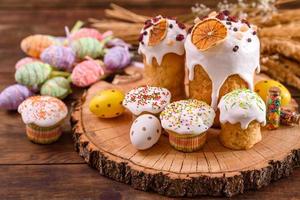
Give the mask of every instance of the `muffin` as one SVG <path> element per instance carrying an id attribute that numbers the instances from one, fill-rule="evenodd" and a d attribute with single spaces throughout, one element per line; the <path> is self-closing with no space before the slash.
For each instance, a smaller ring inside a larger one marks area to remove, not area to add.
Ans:
<path id="1" fill-rule="evenodd" d="M 170 103 L 171 98 L 171 94 L 168 90 L 164 88 L 147 86 L 144 86 L 133 89 L 127 93 L 124 100 L 123 101 L 123 106 L 129 110 L 133 115 L 134 120 L 137 116 L 138 116 L 142 114 L 152 114 L 156 116 L 160 116 L 159 115 L 164 108 Z"/>
<path id="2" fill-rule="evenodd" d="M 248 89 L 239 89 L 231 92 L 222 97 L 218 106 L 220 110 L 220 114 L 221 132 L 219 136 L 221 142 L 225 147 L 238 150 L 243 149 L 249 149 L 252 147 L 262 139 L 261 132 L 261 125 L 266 125 L 266 107 L 264 102 L 259 95 L 253 92 Z"/>
<path id="3" fill-rule="evenodd" d="M 54 142 L 60 138 L 61 134 L 61 125 L 68 114 L 68 110 L 65 104 L 60 100 L 54 97 L 46 96 L 34 96 L 29 98 L 22 102 L 18 108 L 18 112 L 21 114 L 23 122 L 26 124 L 26 132 L 28 137 L 32 142 L 40 144 L 49 144 Z"/>
<path id="4" fill-rule="evenodd" d="M 176 149 L 180 151 L 187 152 L 192 152 L 197 150 L 201 148 L 205 144 L 206 140 L 206 135 L 207 131 L 213 124 L 214 119 L 215 115 L 214 109 L 204 102 L 192 99 L 187 100 L 183 100 L 172 103 L 168 105 L 160 115 L 161 122 L 162 126 L 169 134 L 169 141 L 171 145 Z"/>

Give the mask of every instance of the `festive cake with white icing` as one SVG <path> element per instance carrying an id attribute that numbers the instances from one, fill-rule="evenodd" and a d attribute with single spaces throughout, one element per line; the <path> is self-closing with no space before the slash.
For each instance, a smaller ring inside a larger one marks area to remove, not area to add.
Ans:
<path id="1" fill-rule="evenodd" d="M 248 89 L 238 89 L 229 93 L 222 97 L 219 103 L 218 107 L 220 110 L 220 119 L 221 127 L 220 140 L 224 146 L 233 149 L 248 149 L 250 148 L 262 139 L 260 127 L 266 124 L 266 106 L 264 102 L 260 96 L 253 92 Z"/>
<path id="2" fill-rule="evenodd" d="M 191 152 L 200 149 L 204 144 L 206 140 L 206 133 L 208 129 L 212 126 L 215 116 L 215 112 L 209 105 L 204 102 L 192 99 L 187 100 L 183 100 L 171 103 L 164 110 L 160 115 L 161 122 L 162 126 L 169 134 L 169 142 L 175 149 L 186 152 Z"/>
<path id="3" fill-rule="evenodd" d="M 170 103 L 171 95 L 170 91 L 164 88 L 148 86 L 142 86 L 144 87 L 140 87 L 133 89 L 127 93 L 123 101 L 123 106 L 129 110 L 134 116 L 138 116 L 142 114 L 147 114 L 145 113 L 157 115 Z"/>
<path id="4" fill-rule="evenodd" d="M 185 97 L 184 79 L 185 77 L 185 66 L 184 62 L 185 58 L 184 42 L 187 34 L 184 25 L 173 19 L 158 16 L 154 18 L 147 20 L 144 27 L 141 31 L 139 47 L 138 52 L 143 56 L 143 60 L 145 67 L 145 77 L 149 85 L 154 86 L 167 88 L 172 94 L 172 99 L 175 100 L 181 99 Z"/>
<path id="5" fill-rule="evenodd" d="M 196 23 L 190 30 L 185 42 L 186 60 L 186 64 L 189 74 L 189 97 L 204 101 L 211 105 L 217 111 L 218 100 L 227 93 L 235 89 L 246 88 L 253 90 L 253 81 L 255 72 L 259 72 L 260 68 L 259 62 L 260 52 L 260 43 L 256 33 L 256 26 L 251 25 L 245 20 L 240 20 L 235 17 L 230 16 L 229 12 L 225 11 L 220 13 L 213 13 L 204 19 L 195 19 Z M 218 121 L 218 116 L 215 120 Z"/>

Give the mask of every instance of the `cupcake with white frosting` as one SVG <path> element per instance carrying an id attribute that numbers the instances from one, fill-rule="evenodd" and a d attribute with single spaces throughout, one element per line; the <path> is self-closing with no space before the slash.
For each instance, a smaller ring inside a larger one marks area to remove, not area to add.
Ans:
<path id="1" fill-rule="evenodd" d="M 152 114 L 158 116 L 163 109 L 170 103 L 171 95 L 170 91 L 164 88 L 148 86 L 144 86 L 133 89 L 127 93 L 123 101 L 123 106 L 126 108 L 133 114 L 134 118 L 143 114 Z"/>
<path id="2" fill-rule="evenodd" d="M 184 42 L 187 34 L 184 25 L 173 19 L 158 16 L 154 18 L 147 20 L 141 32 L 139 40 L 139 47 L 138 52 L 143 56 L 143 60 L 145 67 L 145 76 L 148 85 L 166 88 L 171 92 L 173 100 L 183 99 L 185 96 L 184 80 L 185 74 L 185 66 L 184 62 L 185 58 Z"/>
<path id="3" fill-rule="evenodd" d="M 186 58 L 186 64 L 189 74 L 189 93 L 190 97 L 207 102 L 216 110 L 220 98 L 229 92 L 236 89 L 247 88 L 253 90 L 254 73 L 260 70 L 259 58 L 260 56 L 260 43 L 257 34 L 257 30 L 256 26 L 249 24 L 245 19 L 238 19 L 234 16 L 230 16 L 228 10 L 220 13 L 213 12 L 206 19 L 195 19 L 195 25 L 190 29 L 190 33 L 187 37 L 185 42 Z"/>
<path id="4" fill-rule="evenodd" d="M 28 138 L 32 141 L 36 143 L 43 144 L 49 144 L 54 142 L 60 138 L 61 134 L 61 125 L 68 114 L 68 110 L 65 104 L 60 100 L 54 97 L 46 96 L 34 96 L 27 99 L 20 104 L 17 111 L 21 114 L 23 122 L 26 124 L 26 131 Z"/>
<path id="5" fill-rule="evenodd" d="M 214 110 L 210 106 L 204 102 L 196 100 L 191 99 L 187 100 L 183 100 L 171 103 L 164 110 L 160 115 L 161 122 L 162 126 L 169 134 L 169 141 L 171 145 L 176 149 L 185 152 L 192 152 L 197 150 L 201 148 L 205 144 L 206 140 L 206 135 L 207 131 L 212 125 L 214 120 L 215 114 Z"/>
<path id="6" fill-rule="evenodd" d="M 262 139 L 261 132 L 261 126 L 264 126 L 266 123 L 266 107 L 264 102 L 259 95 L 253 92 L 248 89 L 238 89 L 229 93 L 222 97 L 218 106 L 220 110 L 220 114 L 221 132 L 219 136 L 221 143 L 226 147 L 233 149 L 248 149 L 252 147 Z"/>

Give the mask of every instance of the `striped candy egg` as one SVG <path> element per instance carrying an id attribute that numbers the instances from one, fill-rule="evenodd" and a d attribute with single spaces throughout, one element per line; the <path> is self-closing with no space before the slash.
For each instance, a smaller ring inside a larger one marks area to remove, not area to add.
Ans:
<path id="1" fill-rule="evenodd" d="M 27 57 L 20 59 L 15 65 L 15 69 L 17 69 L 26 64 L 33 62 L 38 61 L 37 59 L 29 57 Z"/>
<path id="2" fill-rule="evenodd" d="M 77 31 L 71 34 L 70 37 L 71 40 L 76 40 L 82 38 L 88 37 L 97 39 L 98 40 L 102 40 L 103 37 L 102 36 L 100 32 L 95 29 L 91 28 L 82 28 Z"/>
<path id="3" fill-rule="evenodd" d="M 52 68 L 47 64 L 40 62 L 34 62 L 26 64 L 17 70 L 15 74 L 15 80 L 19 83 L 23 85 L 25 85 L 29 87 L 37 87 L 48 79 L 52 71 Z"/>
<path id="4" fill-rule="evenodd" d="M 82 38 L 77 40 L 76 39 L 73 43 L 72 41 L 72 48 L 76 54 L 77 57 L 81 59 L 83 59 L 87 56 L 91 57 L 92 58 L 96 58 L 102 55 L 103 51 L 104 45 L 94 38 Z"/>
<path id="5" fill-rule="evenodd" d="M 39 58 L 42 51 L 55 43 L 55 39 L 51 36 L 46 35 L 42 35 L 36 34 L 38 35 L 32 35 L 27 37 L 22 40 L 21 45 L 21 49 L 28 55 L 37 58 Z"/>
<path id="6" fill-rule="evenodd" d="M 0 95 L 0 107 L 1 109 L 10 110 L 17 110 L 18 106 L 27 98 L 33 95 L 33 93 L 25 86 L 19 84 L 16 84 L 9 86 L 2 91 Z"/>
<path id="7" fill-rule="evenodd" d="M 47 63 L 56 68 L 61 70 L 72 71 L 72 67 L 75 60 L 75 55 L 71 48 L 62 46 L 52 45 L 44 50 L 41 55 L 41 59 L 43 62 Z"/>
<path id="8" fill-rule="evenodd" d="M 86 60 L 88 61 L 84 61 L 76 65 L 71 75 L 71 79 L 73 84 L 79 87 L 86 87 L 94 83 L 99 80 L 102 75 L 104 75 L 104 71 L 101 66 L 96 62 L 98 61 L 90 60 Z"/>
<path id="9" fill-rule="evenodd" d="M 41 95 L 47 96 L 51 96 L 56 97 L 60 99 L 64 99 L 66 97 L 72 92 L 69 81 L 66 78 L 62 77 L 55 77 L 46 81 L 42 86 L 40 91 Z"/>

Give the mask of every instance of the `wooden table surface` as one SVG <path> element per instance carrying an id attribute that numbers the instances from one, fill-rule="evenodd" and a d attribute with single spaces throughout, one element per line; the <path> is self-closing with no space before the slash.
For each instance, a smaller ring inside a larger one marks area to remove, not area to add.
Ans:
<path id="1" fill-rule="evenodd" d="M 135 190 L 128 186 L 100 176 L 96 170 L 90 168 L 74 150 L 69 122 L 65 122 L 64 133 L 61 139 L 55 144 L 46 146 L 33 144 L 26 137 L 24 126 L 19 115 L 15 112 L 0 111 L 0 199 L 7 199 L 154 199 L 161 199 L 166 198 L 159 195 Z M 0 0 L 0 90 L 14 82 L 14 65 L 16 61 L 24 56 L 19 47 L 21 39 L 28 35 L 38 33 L 57 35 L 64 35 L 64 25 L 71 26 L 78 20 L 86 20 L 90 17 L 100 18 L 104 15 L 103 11 L 108 6 L 109 0 L 80 0 L 63 1 L 55 0 L 50 1 L 42 0 L 29 0 L 25 2 L 18 0 Z M 251 191 L 233 198 L 234 199 L 300 199 L 300 169 L 295 169 L 292 176 L 278 181 L 258 191 Z M 157 14 L 172 15 L 183 14 L 189 11 L 189 6 L 198 1 L 193 0 L 186 3 L 182 1 L 139 0 L 115 1 L 139 13 L 153 16 Z M 75 99 L 76 94 L 66 99 L 69 104 Z M 299 100 L 299 91 L 293 90 L 294 96 Z M 213 4 L 218 2 L 214 0 L 206 2 Z"/>

